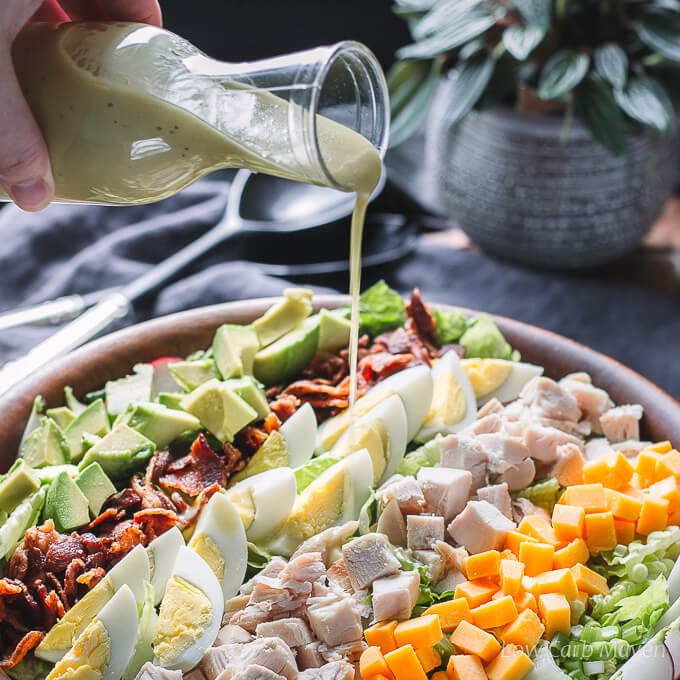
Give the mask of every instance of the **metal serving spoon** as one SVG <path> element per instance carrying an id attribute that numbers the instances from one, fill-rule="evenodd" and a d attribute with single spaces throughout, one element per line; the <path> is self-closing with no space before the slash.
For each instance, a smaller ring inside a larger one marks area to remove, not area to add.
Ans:
<path id="1" fill-rule="evenodd" d="M 0 394 L 4 393 L 31 373 L 58 357 L 83 344 L 129 313 L 133 302 L 147 293 L 158 288 L 204 254 L 237 235 L 248 232 L 291 232 L 314 228 L 341 218 L 351 213 L 354 203 L 354 196 L 323 187 L 298 183 L 265 175 L 256 175 L 246 170 L 240 170 L 236 174 L 229 191 L 226 209 L 222 218 L 213 228 L 139 277 L 119 288 L 106 290 L 87 296 L 69 296 L 61 299 L 69 318 L 73 318 L 90 304 L 95 305 L 32 349 L 23 357 L 7 363 L 0 371 Z M 17 314 L 21 323 L 35 323 L 39 320 L 56 319 L 55 306 L 58 301 L 44 303 L 36 308 L 11 313 L 16 326 Z M 0 317 L 0 329 L 9 327 L 7 316 Z M 373 198 L 383 189 L 384 177 L 373 194 Z M 40 319 L 39 309 L 44 311 Z"/>

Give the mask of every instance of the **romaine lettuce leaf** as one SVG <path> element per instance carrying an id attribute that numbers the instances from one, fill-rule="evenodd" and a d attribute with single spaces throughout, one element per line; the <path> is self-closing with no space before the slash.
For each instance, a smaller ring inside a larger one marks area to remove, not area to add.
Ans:
<path id="1" fill-rule="evenodd" d="M 360 332 L 373 337 L 404 325 L 407 316 L 404 302 L 399 293 L 389 287 L 382 279 L 366 290 L 360 297 Z"/>
<path id="2" fill-rule="evenodd" d="M 441 445 L 442 435 L 438 434 L 434 438 L 423 445 L 406 454 L 401 462 L 395 471 L 396 474 L 415 477 L 420 469 L 424 467 L 433 467 L 440 463 L 441 451 Z"/>
<path id="3" fill-rule="evenodd" d="M 341 460 L 343 457 L 325 454 L 312 459 L 305 464 L 299 467 L 294 470 L 296 480 L 297 492 L 299 494 L 323 472 L 330 467 Z"/>
<path id="4" fill-rule="evenodd" d="M 152 643 L 156 630 L 158 618 L 154 605 L 154 590 L 150 583 L 144 582 L 144 599 L 139 608 L 139 613 L 138 636 L 133 655 L 122 677 L 122 680 L 134 680 L 137 676 L 142 666 L 148 661 L 152 661 L 154 656 L 152 647 Z"/>
<path id="5" fill-rule="evenodd" d="M 440 345 L 452 343 L 456 343 L 466 330 L 466 319 L 460 312 L 447 310 L 433 309 L 432 312 L 436 325 L 437 338 Z"/>

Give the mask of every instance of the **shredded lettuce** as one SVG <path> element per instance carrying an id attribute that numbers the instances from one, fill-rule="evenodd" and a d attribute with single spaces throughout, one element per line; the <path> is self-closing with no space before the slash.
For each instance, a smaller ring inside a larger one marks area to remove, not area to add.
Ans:
<path id="1" fill-rule="evenodd" d="M 407 317 L 404 301 L 398 292 L 389 287 L 384 280 L 380 280 L 361 294 L 359 307 L 360 317 L 360 332 L 373 337 L 404 325 Z M 337 311 L 348 317 L 350 311 L 348 307 Z"/>
<path id="2" fill-rule="evenodd" d="M 426 467 L 433 467 L 440 463 L 441 451 L 441 445 L 442 435 L 438 434 L 431 440 L 409 453 L 405 455 L 395 472 L 402 475 L 415 477 L 420 469 Z"/>
<path id="3" fill-rule="evenodd" d="M 14 680 L 43 680 L 49 674 L 53 667 L 51 663 L 38 659 L 31 653 L 26 656 L 15 666 L 6 670 L 7 675 Z"/>
<path id="4" fill-rule="evenodd" d="M 541 507 L 551 514 L 562 491 L 562 488 L 556 478 L 549 478 L 535 483 L 514 494 L 514 498 L 526 498 L 535 505 Z"/>
<path id="5" fill-rule="evenodd" d="M 456 343 L 461 337 L 466 329 L 466 319 L 460 312 L 436 309 L 433 309 L 432 312 L 436 325 L 437 338 L 440 345 L 452 343 Z"/>
<path id="6" fill-rule="evenodd" d="M 248 549 L 247 568 L 245 580 L 249 580 L 251 578 L 265 567 L 271 559 L 271 555 L 265 550 L 254 543 L 249 541 L 247 544 Z"/>
<path id="7" fill-rule="evenodd" d="M 158 618 L 154 605 L 154 592 L 153 588 L 149 582 L 144 582 L 144 599 L 139 608 L 139 614 L 138 635 L 134 652 L 122 677 L 122 680 L 134 680 L 137 676 L 142 666 L 148 661 L 152 661 L 154 656 L 152 647 L 152 643 L 156 630 Z"/>
<path id="8" fill-rule="evenodd" d="M 341 461 L 343 457 L 327 454 L 312 459 L 305 464 L 295 469 L 294 472 L 296 480 L 297 492 L 300 493 L 311 483 L 316 480 L 318 476 L 333 465 Z"/>
<path id="9" fill-rule="evenodd" d="M 359 523 L 357 534 L 362 535 L 371 532 L 372 528 L 378 520 L 379 502 L 374 489 L 371 489 L 369 497 L 361 508 L 358 519 Z"/>
<path id="10" fill-rule="evenodd" d="M 659 575 L 641 594 L 629 596 L 619 601 L 611 623 L 617 623 L 634 619 L 639 619 L 643 621 L 648 620 L 654 610 L 667 608 L 669 601 L 667 582 L 663 575 Z"/>

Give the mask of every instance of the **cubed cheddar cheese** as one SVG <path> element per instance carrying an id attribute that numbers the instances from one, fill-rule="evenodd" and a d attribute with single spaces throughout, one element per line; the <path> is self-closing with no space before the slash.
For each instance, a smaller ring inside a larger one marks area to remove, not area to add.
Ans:
<path id="1" fill-rule="evenodd" d="M 669 505 L 669 501 L 664 498 L 660 498 L 649 496 L 643 501 L 641 511 L 636 530 L 640 534 L 645 536 L 653 532 L 665 529 L 668 523 Z"/>
<path id="2" fill-rule="evenodd" d="M 537 576 L 536 580 L 538 584 L 539 594 L 555 592 L 564 594 L 568 601 L 570 602 L 577 597 L 578 590 L 573 573 L 567 568 L 546 572 Z"/>
<path id="3" fill-rule="evenodd" d="M 465 620 L 472 623 L 471 611 L 467 599 L 461 597 L 459 598 L 435 604 L 428 608 L 424 613 L 426 615 L 434 614 L 439 617 L 441 628 L 443 632 L 448 633 L 453 631 L 461 621 Z"/>
<path id="4" fill-rule="evenodd" d="M 507 548 L 505 548 L 501 553 L 501 559 L 506 559 L 515 560 L 515 562 L 518 558 L 517 555 Z"/>
<path id="5" fill-rule="evenodd" d="M 619 489 L 629 483 L 635 471 L 633 467 L 626 457 L 620 452 L 612 452 L 588 462 L 584 465 L 583 474 L 583 480 L 585 484 L 601 483 L 605 487 L 611 489 Z"/>
<path id="6" fill-rule="evenodd" d="M 525 542 L 535 543 L 539 543 L 539 541 L 532 537 L 521 533 L 515 530 L 509 530 L 506 536 L 505 543 L 505 548 L 511 551 L 515 556 L 519 557 L 520 545 Z"/>
<path id="7" fill-rule="evenodd" d="M 662 454 L 656 452 L 646 448 L 645 450 L 641 451 L 636 462 L 636 472 L 638 476 L 641 487 L 645 488 L 655 481 L 656 475 L 656 469 L 657 463 L 661 460 Z"/>
<path id="8" fill-rule="evenodd" d="M 430 647 L 415 649 L 416 655 L 422 666 L 424 671 L 428 673 L 441 664 L 441 656 L 434 648 Z"/>
<path id="9" fill-rule="evenodd" d="M 572 506 L 564 504 L 556 504 L 553 511 L 552 517 L 552 521 L 555 537 L 560 541 L 569 542 L 576 538 L 583 538 L 585 512 L 582 507 Z"/>
<path id="10" fill-rule="evenodd" d="M 500 651 L 501 647 L 494 636 L 466 621 L 462 621 L 451 636 L 450 640 L 457 649 L 467 654 L 472 654 L 480 657 L 483 661 L 488 662 L 496 656 Z"/>
<path id="11" fill-rule="evenodd" d="M 522 589 L 527 592 L 537 597 L 539 593 L 539 588 L 538 583 L 535 577 L 528 576 L 525 574 L 522 579 Z"/>
<path id="12" fill-rule="evenodd" d="M 627 545 L 634 540 L 635 537 L 636 523 L 630 521 L 615 519 L 614 523 L 617 541 L 618 544 Z"/>
<path id="13" fill-rule="evenodd" d="M 451 680 L 487 680 L 487 676 L 480 660 L 477 656 L 469 655 L 454 655 L 450 657 L 447 667 L 447 677 Z"/>
<path id="14" fill-rule="evenodd" d="M 373 646 L 378 647 L 382 651 L 383 655 L 396 649 L 397 645 L 394 636 L 394 631 L 398 622 L 395 620 L 378 623 L 364 630 L 364 635 L 366 642 L 369 646 Z"/>
<path id="15" fill-rule="evenodd" d="M 668 513 L 673 515 L 680 505 L 680 491 L 676 477 L 669 476 L 651 485 L 648 489 L 650 495 L 668 500 L 669 504 Z"/>
<path id="16" fill-rule="evenodd" d="M 670 514 L 668 520 L 668 525 L 680 525 L 680 509 L 674 513 Z"/>
<path id="17" fill-rule="evenodd" d="M 555 552 L 553 564 L 555 569 L 569 568 L 579 563 L 585 564 L 590 558 L 590 552 L 584 539 L 578 538 L 572 541 L 566 546 Z"/>
<path id="18" fill-rule="evenodd" d="M 431 676 L 430 680 L 449 680 L 449 676 L 446 671 L 437 671 Z"/>
<path id="19" fill-rule="evenodd" d="M 488 680 L 522 680 L 529 672 L 533 667 L 533 663 L 528 656 L 520 649 L 513 645 L 507 645 L 495 659 L 485 667 Z"/>
<path id="20" fill-rule="evenodd" d="M 669 440 L 666 440 L 654 443 L 645 449 L 653 451 L 657 453 L 664 454 L 671 451 L 672 447 Z"/>
<path id="21" fill-rule="evenodd" d="M 359 664 L 361 676 L 366 680 L 379 675 L 390 678 L 393 677 L 391 672 L 380 649 L 374 646 L 369 646 L 362 652 Z"/>
<path id="22" fill-rule="evenodd" d="M 467 579 L 472 580 L 481 578 L 496 577 L 499 573 L 501 556 L 498 550 L 491 550 L 480 553 L 471 555 L 466 559 L 465 566 L 467 574 Z"/>
<path id="23" fill-rule="evenodd" d="M 576 485 L 567 488 L 564 494 L 565 504 L 582 507 L 586 513 L 595 512 L 602 512 L 607 510 L 607 501 L 604 492 L 604 486 L 600 483 Z"/>
<path id="24" fill-rule="evenodd" d="M 622 452 L 618 451 L 603 456 L 609 466 L 615 478 L 615 484 L 617 488 L 627 485 L 630 481 L 635 471 L 634 467 Z"/>
<path id="25" fill-rule="evenodd" d="M 520 595 L 514 598 L 517 609 L 520 613 L 527 609 L 538 612 L 536 596 L 533 594 L 524 590 L 520 594 Z"/>
<path id="26" fill-rule="evenodd" d="M 514 600 L 512 596 L 508 595 L 481 605 L 471 610 L 472 620 L 474 625 L 485 630 L 498 627 L 505 625 L 516 618 L 518 614 Z"/>
<path id="27" fill-rule="evenodd" d="M 613 549 L 617 545 L 616 533 L 614 523 L 614 517 L 611 511 L 606 512 L 592 513 L 587 514 L 585 518 L 585 539 L 591 553 L 595 554 L 599 552 Z"/>
<path id="28" fill-rule="evenodd" d="M 383 674 L 378 674 L 370 677 L 370 680 L 394 680 L 394 676 L 390 673 L 389 677 Z"/>
<path id="29" fill-rule="evenodd" d="M 545 627 L 545 637 L 550 640 L 558 632 L 562 632 L 566 635 L 569 635 L 571 623 L 571 610 L 567 599 L 562 593 L 546 593 L 539 596 L 538 601 L 539 614 Z"/>
<path id="30" fill-rule="evenodd" d="M 608 508 L 615 518 L 630 521 L 637 521 L 641 510 L 642 504 L 640 500 L 636 497 L 617 491 L 606 489 L 605 494 L 608 504 Z"/>
<path id="31" fill-rule="evenodd" d="M 426 680 L 427 676 L 416 655 L 413 647 L 409 644 L 398 648 L 385 655 L 385 660 L 395 680 Z"/>
<path id="32" fill-rule="evenodd" d="M 658 481 L 668 476 L 673 476 L 676 478 L 680 478 L 680 452 L 674 449 L 660 456 L 662 457 L 657 461 L 655 469 L 655 481 Z"/>
<path id="33" fill-rule="evenodd" d="M 487 579 L 479 579 L 473 582 L 471 581 L 466 581 L 456 586 L 454 598 L 457 599 L 462 597 L 466 599 L 471 609 L 491 600 L 493 594 L 498 590 L 498 586 L 493 582 Z"/>
<path id="34" fill-rule="evenodd" d="M 583 592 L 589 595 L 601 594 L 604 595 L 610 591 L 606 579 L 589 568 L 582 564 L 578 564 L 570 568 L 573 574 L 579 591 Z"/>
<path id="35" fill-rule="evenodd" d="M 500 578 L 501 590 L 503 594 L 515 597 L 520 594 L 525 567 L 523 563 L 515 560 L 507 559 L 502 559 L 500 563 Z"/>
<path id="36" fill-rule="evenodd" d="M 500 639 L 506 644 L 514 644 L 526 649 L 532 650 L 540 640 L 545 630 L 543 623 L 535 612 L 527 608 L 519 614 L 515 620 L 506 626 L 500 636 Z"/>
<path id="37" fill-rule="evenodd" d="M 541 543 L 547 544 L 555 546 L 559 543 L 552 526 L 548 520 L 542 515 L 534 514 L 536 515 L 527 515 L 523 519 L 518 527 L 518 531 L 523 534 L 531 536 Z"/>
<path id="38" fill-rule="evenodd" d="M 525 542 L 520 545 L 519 559 L 525 566 L 525 574 L 528 576 L 536 576 L 536 575 L 552 569 L 555 551 L 555 546 L 544 543 L 533 543 Z"/>
<path id="39" fill-rule="evenodd" d="M 410 644 L 415 648 L 432 647 L 440 641 L 443 635 L 439 617 L 435 614 L 429 614 L 400 622 L 396 627 L 394 631 L 394 635 L 397 646 L 401 646 Z"/>

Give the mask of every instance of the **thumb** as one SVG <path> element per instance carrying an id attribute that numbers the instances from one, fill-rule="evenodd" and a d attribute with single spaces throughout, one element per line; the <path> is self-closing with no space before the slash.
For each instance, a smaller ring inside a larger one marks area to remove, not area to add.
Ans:
<path id="1" fill-rule="evenodd" d="M 11 47 L 9 43 L 0 44 L 0 136 L 0 184 L 19 207 L 29 211 L 41 210 L 53 199 L 54 185 L 47 148 L 39 128 L 24 98 L 16 77 L 11 56 Z"/>

